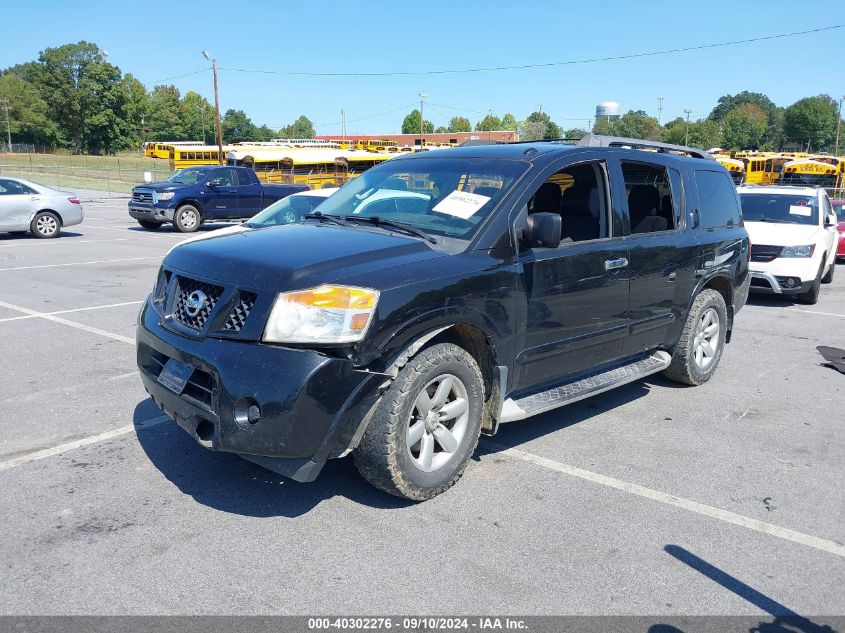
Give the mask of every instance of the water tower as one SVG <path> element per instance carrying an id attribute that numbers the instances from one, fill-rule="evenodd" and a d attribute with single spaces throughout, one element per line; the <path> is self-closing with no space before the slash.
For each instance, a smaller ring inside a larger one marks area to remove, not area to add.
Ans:
<path id="1" fill-rule="evenodd" d="M 596 107 L 596 121 L 603 119 L 609 122 L 617 120 L 620 116 L 620 103 L 613 101 L 606 101 L 599 103 Z"/>

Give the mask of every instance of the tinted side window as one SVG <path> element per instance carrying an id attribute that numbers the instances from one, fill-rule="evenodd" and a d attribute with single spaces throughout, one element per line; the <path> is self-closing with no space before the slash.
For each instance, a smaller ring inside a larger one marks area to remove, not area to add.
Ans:
<path id="1" fill-rule="evenodd" d="M 695 178 L 698 190 L 700 226 L 705 229 L 719 228 L 729 226 L 739 226 L 741 217 L 734 186 L 730 178 L 724 173 L 713 171 L 695 170 Z"/>
<path id="2" fill-rule="evenodd" d="M 244 171 L 239 170 L 235 173 L 237 173 L 238 185 L 245 186 L 253 184 L 249 174 Z"/>
<path id="3" fill-rule="evenodd" d="M 622 168 L 627 196 L 631 230 L 632 234 L 656 232 L 675 229 L 677 225 L 675 209 L 679 207 L 677 194 L 671 185 L 668 171 L 665 167 L 658 165 L 623 161 Z"/>

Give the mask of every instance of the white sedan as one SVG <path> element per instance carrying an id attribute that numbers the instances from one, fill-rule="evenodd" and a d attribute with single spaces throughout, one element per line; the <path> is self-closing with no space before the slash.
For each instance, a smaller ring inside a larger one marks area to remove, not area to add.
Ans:
<path id="1" fill-rule="evenodd" d="M 84 215 L 81 203 L 75 194 L 59 191 L 42 185 L 18 178 L 0 177 L 0 232 L 22 233 L 30 230 L 36 238 L 54 238 L 59 235 L 62 227 L 79 224 L 83 221 Z"/>

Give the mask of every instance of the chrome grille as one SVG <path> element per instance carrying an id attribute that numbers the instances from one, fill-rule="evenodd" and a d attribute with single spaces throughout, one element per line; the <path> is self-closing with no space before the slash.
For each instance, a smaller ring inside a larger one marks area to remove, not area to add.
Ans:
<path id="1" fill-rule="evenodd" d="M 132 191 L 132 200 L 135 202 L 147 203 L 151 204 L 154 203 L 154 192 L 150 190 L 136 190 L 138 189 Z"/>
<path id="2" fill-rule="evenodd" d="M 223 291 L 222 287 L 181 276 L 177 276 L 175 281 L 173 315 L 178 322 L 190 328 L 198 330 L 203 328 L 215 306 L 219 300 Z M 187 300 L 196 291 L 203 293 L 206 297 L 204 304 L 195 315 L 191 316 L 187 311 Z"/>
<path id="3" fill-rule="evenodd" d="M 241 292 L 238 301 L 229 314 L 223 328 L 225 331 L 238 332 L 243 328 L 258 296 L 253 293 L 245 292 Z"/>
<path id="4" fill-rule="evenodd" d="M 766 245 L 752 245 L 751 250 L 751 261 L 756 262 L 770 262 L 779 256 L 782 250 L 782 246 Z"/>

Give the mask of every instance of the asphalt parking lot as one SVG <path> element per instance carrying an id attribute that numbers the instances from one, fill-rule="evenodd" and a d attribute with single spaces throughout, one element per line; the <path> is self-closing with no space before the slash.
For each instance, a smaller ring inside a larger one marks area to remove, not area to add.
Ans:
<path id="1" fill-rule="evenodd" d="M 86 202 L 86 220 L 55 241 L 0 234 L 0 514 L 6 538 L 0 539 L 0 614 L 249 614 L 380 613 L 417 614 L 717 614 L 760 615 L 793 612 L 806 616 L 845 614 L 845 375 L 823 366 L 816 345 L 845 346 L 845 264 L 814 307 L 775 298 L 756 298 L 742 311 L 716 377 L 704 386 L 686 389 L 656 376 L 525 422 L 505 426 L 495 438 L 485 438 L 461 482 L 449 492 L 421 505 L 410 504 L 376 491 L 361 479 L 349 458 L 331 462 L 314 484 L 296 484 L 233 456 L 206 451 L 167 420 L 145 394 L 134 366 L 134 322 L 165 252 L 184 237 L 171 230 L 144 232 L 127 216 L 124 200 Z"/>

